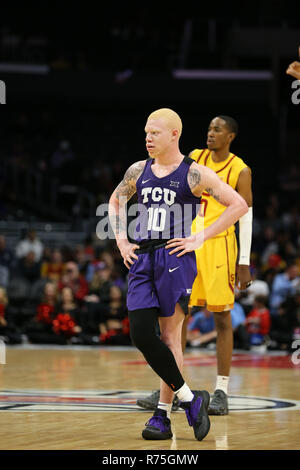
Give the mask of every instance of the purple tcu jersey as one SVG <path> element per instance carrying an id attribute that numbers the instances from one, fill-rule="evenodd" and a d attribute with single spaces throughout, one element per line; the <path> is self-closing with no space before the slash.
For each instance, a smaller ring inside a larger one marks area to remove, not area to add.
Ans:
<path id="1" fill-rule="evenodd" d="M 201 198 L 195 197 L 191 191 L 187 179 L 187 174 L 191 164 L 195 161 L 186 156 L 177 169 L 168 175 L 160 178 L 155 176 L 151 168 L 154 159 L 149 158 L 146 163 L 143 172 L 136 183 L 139 208 L 134 238 L 136 242 L 147 240 L 160 239 L 171 239 L 175 237 L 185 238 L 191 234 L 191 225 L 200 207 Z"/>

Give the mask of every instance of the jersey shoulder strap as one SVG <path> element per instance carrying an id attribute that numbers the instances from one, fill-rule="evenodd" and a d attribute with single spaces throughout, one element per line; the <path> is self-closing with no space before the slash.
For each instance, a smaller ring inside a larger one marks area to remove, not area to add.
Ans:
<path id="1" fill-rule="evenodd" d="M 183 161 L 190 166 L 191 164 L 195 162 L 195 160 L 187 156 L 185 156 Z"/>

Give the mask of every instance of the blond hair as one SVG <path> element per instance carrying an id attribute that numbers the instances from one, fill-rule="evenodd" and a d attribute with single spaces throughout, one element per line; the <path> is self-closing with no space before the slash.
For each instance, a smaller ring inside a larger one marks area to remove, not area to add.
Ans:
<path id="1" fill-rule="evenodd" d="M 161 108 L 157 110 L 156 110 L 149 115 L 148 117 L 148 121 L 151 119 L 163 119 L 169 128 L 172 130 L 176 129 L 178 132 L 178 136 L 179 138 L 182 132 L 182 122 L 180 117 L 176 112 L 169 108 Z"/>

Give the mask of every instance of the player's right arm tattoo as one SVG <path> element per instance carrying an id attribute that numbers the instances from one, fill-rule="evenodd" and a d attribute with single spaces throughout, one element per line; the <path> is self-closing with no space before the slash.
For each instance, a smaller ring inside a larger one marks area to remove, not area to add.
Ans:
<path id="1" fill-rule="evenodd" d="M 127 170 L 121 182 L 114 191 L 115 203 L 110 205 L 109 215 L 110 223 L 116 238 L 127 238 L 126 204 L 135 193 L 136 191 L 136 182 L 139 177 L 142 173 L 145 165 L 145 161 L 139 161 L 130 166 Z"/>
<path id="2" fill-rule="evenodd" d="M 119 185 L 117 186 L 115 194 L 116 198 L 120 201 L 121 198 L 125 198 L 126 202 L 135 194 L 136 190 L 136 182 L 143 170 L 145 165 L 145 161 L 139 161 L 130 166 L 125 173 L 123 179 Z"/>

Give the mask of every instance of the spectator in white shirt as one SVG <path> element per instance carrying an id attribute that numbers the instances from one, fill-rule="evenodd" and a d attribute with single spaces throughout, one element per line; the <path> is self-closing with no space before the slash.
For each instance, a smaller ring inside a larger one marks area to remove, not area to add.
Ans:
<path id="1" fill-rule="evenodd" d="M 44 247 L 43 243 L 40 240 L 37 236 L 35 231 L 31 229 L 29 229 L 25 238 L 18 243 L 16 247 L 16 254 L 17 258 L 24 258 L 29 252 L 33 252 L 35 256 L 35 262 L 39 262 L 41 259 L 43 253 Z"/>
<path id="2" fill-rule="evenodd" d="M 255 297 L 262 296 L 268 298 L 270 293 L 269 287 L 267 283 L 263 280 L 257 279 L 257 270 L 254 268 L 250 268 L 251 274 L 252 282 L 251 286 L 246 289 L 247 290 L 241 292 L 241 295 L 239 295 L 239 303 L 248 311 L 253 307 L 254 303 Z"/>

